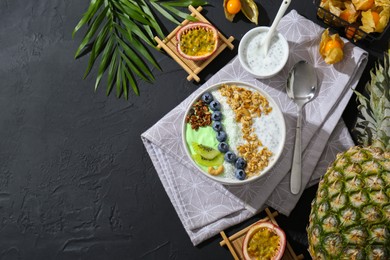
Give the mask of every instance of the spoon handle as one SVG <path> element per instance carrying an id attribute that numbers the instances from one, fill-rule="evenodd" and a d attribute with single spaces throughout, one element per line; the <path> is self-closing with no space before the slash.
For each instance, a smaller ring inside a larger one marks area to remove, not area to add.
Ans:
<path id="1" fill-rule="evenodd" d="M 292 163 L 290 185 L 291 192 L 294 194 L 298 194 L 300 192 L 301 186 L 301 170 L 302 172 L 301 163 L 301 136 L 302 114 L 302 109 L 298 107 L 298 114 L 296 130 L 293 159 Z"/>
<path id="2" fill-rule="evenodd" d="M 264 54 L 266 55 L 268 52 L 269 47 L 271 39 L 273 35 L 275 30 L 281 19 L 285 13 L 291 2 L 291 0 L 283 0 L 283 1 L 273 22 L 270 28 L 266 38 L 264 42 Z"/>

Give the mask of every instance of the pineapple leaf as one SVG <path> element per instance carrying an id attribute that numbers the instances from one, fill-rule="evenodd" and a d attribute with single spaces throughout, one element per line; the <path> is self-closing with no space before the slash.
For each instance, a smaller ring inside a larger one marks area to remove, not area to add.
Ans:
<path id="1" fill-rule="evenodd" d="M 178 18 L 195 19 L 179 9 L 192 5 L 196 7 L 202 5 L 208 5 L 206 1 L 197 0 L 173 1 L 151 0 L 91 0 L 87 10 L 75 27 L 72 33 L 72 38 L 83 27 L 88 27 L 80 44 L 75 53 L 76 60 L 89 53 L 89 58 L 87 67 L 83 77 L 86 78 L 90 73 L 93 67 L 97 64 L 98 68 L 95 85 L 96 92 L 105 73 L 107 77 L 106 95 L 110 95 L 114 86 L 116 87 L 116 95 L 119 99 L 122 95 L 128 100 L 128 91 L 130 86 L 136 95 L 140 95 L 136 77 L 147 82 L 153 82 L 155 78 L 149 66 L 162 70 L 156 60 L 149 50 L 149 46 L 153 49 L 157 50 L 154 38 L 155 34 L 164 39 L 164 34 L 159 21 L 155 16 L 153 11 L 157 11 L 167 20 L 177 24 L 179 23 Z"/>
<path id="2" fill-rule="evenodd" d="M 390 44 L 389 47 L 388 52 L 384 54 L 383 62 L 378 60 L 377 64 L 370 72 L 371 80 L 365 84 L 365 88 L 366 96 L 356 91 L 354 91 L 357 97 L 358 107 L 359 113 L 355 127 L 353 130 L 357 135 L 358 143 L 366 146 L 370 145 L 381 148 L 388 151 L 390 150 L 390 142 L 389 144 L 390 136 Z"/>

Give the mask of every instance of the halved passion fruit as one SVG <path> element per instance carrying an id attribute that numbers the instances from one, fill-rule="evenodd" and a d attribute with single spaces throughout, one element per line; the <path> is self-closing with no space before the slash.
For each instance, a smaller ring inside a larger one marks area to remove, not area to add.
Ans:
<path id="1" fill-rule="evenodd" d="M 217 50 L 218 44 L 218 32 L 215 27 L 207 23 L 196 22 L 194 23 L 190 23 L 184 26 L 177 31 L 176 37 L 178 42 L 177 47 L 178 53 L 183 57 L 190 60 L 203 60 L 209 57 Z"/>
<path id="2" fill-rule="evenodd" d="M 274 260 L 278 260 L 282 258 L 286 245 L 286 237 L 284 231 L 277 226 L 271 223 L 267 222 L 261 222 L 252 226 L 248 231 L 244 239 L 243 244 L 243 253 L 245 260 L 265 259 Z"/>

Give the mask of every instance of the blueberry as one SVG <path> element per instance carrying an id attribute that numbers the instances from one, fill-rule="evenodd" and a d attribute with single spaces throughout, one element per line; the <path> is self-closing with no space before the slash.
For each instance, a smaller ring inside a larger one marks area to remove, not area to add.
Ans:
<path id="1" fill-rule="evenodd" d="M 220 142 L 224 142 L 227 138 L 227 134 L 223 131 L 218 131 L 216 135 L 216 139 Z"/>
<path id="2" fill-rule="evenodd" d="M 222 118 L 222 113 L 220 111 L 216 111 L 212 113 L 211 118 L 213 121 L 220 121 Z"/>
<path id="3" fill-rule="evenodd" d="M 226 152 L 224 157 L 227 162 L 234 163 L 236 159 L 236 156 L 233 152 L 229 151 L 227 152 Z"/>
<path id="4" fill-rule="evenodd" d="M 218 150 L 223 153 L 224 153 L 228 152 L 229 148 L 228 144 L 225 142 L 220 142 L 218 145 Z"/>
<path id="5" fill-rule="evenodd" d="M 246 175 L 245 171 L 242 169 L 236 169 L 235 173 L 235 177 L 240 180 L 244 180 L 246 176 Z"/>
<path id="6" fill-rule="evenodd" d="M 212 128 L 217 132 L 221 131 L 222 129 L 222 123 L 219 121 L 214 121 L 212 124 Z"/>
<path id="7" fill-rule="evenodd" d="M 235 167 L 238 169 L 243 169 L 245 168 L 247 163 L 246 163 L 245 159 L 244 159 L 241 157 L 237 158 L 237 159 L 235 163 Z"/>
<path id="8" fill-rule="evenodd" d="M 209 104 L 212 100 L 213 102 L 213 96 L 210 94 L 212 93 L 206 92 L 202 95 L 202 100 L 207 104 Z"/>
<path id="9" fill-rule="evenodd" d="M 209 104 L 211 110 L 215 111 L 219 111 L 221 107 L 219 102 L 216 100 L 215 100 L 211 102 L 210 105 Z"/>

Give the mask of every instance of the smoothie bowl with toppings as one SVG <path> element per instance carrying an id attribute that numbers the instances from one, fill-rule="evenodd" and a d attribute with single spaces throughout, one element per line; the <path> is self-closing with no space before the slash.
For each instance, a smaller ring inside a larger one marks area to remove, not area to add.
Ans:
<path id="1" fill-rule="evenodd" d="M 265 176 L 278 160 L 284 147 L 286 132 L 285 122 L 281 111 L 275 101 L 264 91 L 254 86 L 241 82 L 225 82 L 210 86 L 194 99 L 187 110 L 183 124 L 183 143 L 187 154 L 195 166 L 205 175 L 214 180 L 227 185 L 244 184 L 256 180 Z"/>

